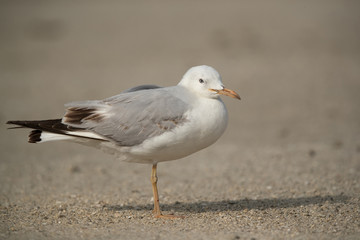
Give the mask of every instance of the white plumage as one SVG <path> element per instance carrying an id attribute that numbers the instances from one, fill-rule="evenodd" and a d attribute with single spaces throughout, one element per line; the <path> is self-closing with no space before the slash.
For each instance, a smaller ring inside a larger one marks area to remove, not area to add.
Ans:
<path id="1" fill-rule="evenodd" d="M 65 105 L 67 110 L 62 119 L 35 121 L 9 121 L 8 123 L 35 129 L 29 134 L 29 142 L 35 143 L 59 140 L 69 140 L 96 147 L 117 156 L 122 160 L 132 162 L 153 164 L 152 180 L 154 195 L 154 212 L 157 217 L 164 217 L 161 213 L 158 205 L 156 167 L 158 162 L 173 160 L 181 158 L 207 147 L 217 141 L 226 129 L 228 117 L 226 108 L 219 95 L 224 95 L 239 99 L 239 95 L 233 91 L 225 88 L 222 83 L 220 75 L 214 68 L 207 66 L 198 66 L 189 69 L 185 74 L 179 84 L 175 86 L 162 88 L 154 85 L 146 85 L 132 88 L 112 97 L 102 100 L 74 102 Z"/>

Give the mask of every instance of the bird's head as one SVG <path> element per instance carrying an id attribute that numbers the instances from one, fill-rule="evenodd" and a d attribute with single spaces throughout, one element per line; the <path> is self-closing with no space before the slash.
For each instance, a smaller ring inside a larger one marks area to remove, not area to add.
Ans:
<path id="1" fill-rule="evenodd" d="M 217 98 L 221 95 L 230 96 L 230 97 L 240 99 L 240 97 L 235 91 L 225 88 L 222 82 L 220 74 L 213 68 L 209 66 L 204 65 L 200 66 L 196 66 L 189 69 L 184 75 L 182 79 L 179 84 L 179 85 L 183 86 L 187 88 L 191 91 L 201 96 L 209 98 Z"/>

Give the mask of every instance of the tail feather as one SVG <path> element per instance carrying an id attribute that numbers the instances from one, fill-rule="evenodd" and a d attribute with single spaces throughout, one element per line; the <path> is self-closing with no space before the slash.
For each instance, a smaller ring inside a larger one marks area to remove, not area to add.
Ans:
<path id="1" fill-rule="evenodd" d="M 28 142 L 31 143 L 35 143 L 56 140 L 64 140 L 74 138 L 87 138 L 99 140 L 106 140 L 100 136 L 90 132 L 86 129 L 73 127 L 62 123 L 62 119 L 52 119 L 50 120 L 28 121 L 8 121 L 7 124 L 12 124 L 17 126 L 8 128 L 11 129 L 24 128 L 28 128 L 35 129 L 30 132 Z"/>
<path id="2" fill-rule="evenodd" d="M 83 130 L 80 128 L 76 128 L 66 125 L 61 122 L 61 119 L 49 119 L 51 120 L 27 121 L 8 121 L 7 124 L 11 124 L 18 125 L 18 126 L 13 128 L 29 128 L 47 131 L 61 134 L 65 131 Z"/>
<path id="3" fill-rule="evenodd" d="M 28 138 L 29 136 L 28 142 L 31 143 L 36 143 L 41 141 L 41 137 L 42 131 L 37 129 L 36 130 L 32 130 L 29 135 Z"/>

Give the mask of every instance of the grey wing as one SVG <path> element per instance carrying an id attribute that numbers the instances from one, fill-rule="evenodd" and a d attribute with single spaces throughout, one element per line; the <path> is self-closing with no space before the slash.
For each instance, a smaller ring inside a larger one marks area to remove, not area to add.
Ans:
<path id="1" fill-rule="evenodd" d="M 106 102 L 115 102 L 122 98 L 124 93 L 137 92 L 135 91 L 149 90 L 153 89 L 162 88 L 162 87 L 155 85 L 142 85 L 134 87 L 133 87 L 129 89 L 123 91 L 118 95 L 113 96 L 104 100 Z"/>
<path id="2" fill-rule="evenodd" d="M 123 91 L 122 93 L 133 92 L 135 91 L 146 90 L 161 88 L 160 86 L 154 85 L 139 85 L 141 86 L 137 86 Z"/>
<path id="3" fill-rule="evenodd" d="M 162 88 L 145 91 L 136 91 L 123 93 L 113 97 L 100 101 L 90 101 L 67 104 L 67 111 L 63 119 L 63 123 L 74 127 L 83 128 L 90 130 L 122 146 L 132 146 L 140 144 L 145 140 L 171 130 L 180 125 L 186 121 L 184 114 L 188 109 L 188 105 L 180 99 L 174 96 Z"/>

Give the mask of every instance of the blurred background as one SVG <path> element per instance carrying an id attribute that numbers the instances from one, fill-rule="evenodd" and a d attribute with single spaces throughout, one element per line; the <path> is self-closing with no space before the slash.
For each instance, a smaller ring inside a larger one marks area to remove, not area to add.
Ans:
<path id="1" fill-rule="evenodd" d="M 360 4 L 356 1 L 249 1 L 196 1 L 178 2 L 158 1 L 143 2 L 125 1 L 30 1 L 2 1 L 0 11 L 0 37 L 1 121 L 20 119 L 56 118 L 63 114 L 63 104 L 70 101 L 88 99 L 101 99 L 118 93 L 131 86 L 150 83 L 166 86 L 175 85 L 190 66 L 205 64 L 213 66 L 221 73 L 226 86 L 239 92 L 243 100 L 239 102 L 226 99 L 230 114 L 230 129 L 226 136 L 232 140 L 270 144 L 272 139 L 282 137 L 288 142 L 293 138 L 309 141 L 332 141 L 351 133 L 354 137 L 359 134 L 360 47 L 359 14 Z"/>
<path id="2" fill-rule="evenodd" d="M 225 86 L 238 92 L 243 100 L 224 99 L 229 111 L 229 126 L 224 136 L 210 149 L 182 160 L 163 164 L 158 173 L 166 176 L 166 168 L 174 171 L 174 180 L 168 179 L 169 186 L 159 190 L 171 197 L 183 191 L 183 186 L 174 184 L 177 180 L 190 186 L 194 195 L 182 197 L 184 201 L 195 199 L 211 199 L 210 193 L 194 193 L 203 188 L 200 177 L 191 184 L 186 175 L 178 175 L 179 171 L 184 171 L 194 178 L 199 170 L 208 181 L 219 170 L 218 177 L 239 174 L 238 183 L 245 186 L 254 183 L 254 188 L 249 190 L 226 190 L 222 184 L 212 186 L 220 194 L 217 199 L 262 196 L 256 189 L 269 194 L 261 181 L 279 182 L 277 176 L 288 180 L 281 190 L 272 185 L 273 191 L 286 196 L 286 184 L 294 188 L 290 175 L 302 178 L 297 182 L 304 193 L 309 186 L 300 185 L 310 180 L 300 172 L 307 172 L 316 179 L 312 181 L 324 183 L 320 188 L 314 187 L 318 194 L 332 192 L 336 194 L 347 188 L 349 193 L 359 190 L 360 118 L 360 1 L 281 1 L 40 1 L 2 1 L 0 3 L 0 84 L 1 160 L 0 169 L 2 192 L 13 202 L 25 193 L 36 193 L 45 196 L 51 189 L 56 193 L 85 192 L 92 188 L 103 194 L 114 194 L 114 185 L 108 184 L 107 180 L 126 181 L 134 188 L 146 189 L 146 200 L 151 196 L 148 179 L 149 167 L 117 164 L 108 156 L 82 146 L 65 143 L 54 143 L 35 146 L 27 143 L 27 131 L 7 131 L 5 121 L 10 120 L 59 118 L 64 112 L 63 104 L 71 101 L 106 98 L 133 86 L 142 84 L 175 85 L 189 67 L 205 64 L 212 66 L 221 73 Z M 80 168 L 82 174 L 90 173 L 89 177 L 79 177 L 71 183 L 65 181 Z M 89 180 L 94 173 L 90 166 L 100 169 L 96 180 Z M 40 185 L 44 178 L 49 186 Z M 141 179 L 132 173 L 142 173 Z M 124 194 L 122 198 L 127 199 L 130 195 Z M 330 173 L 336 170 L 337 177 Z"/>

